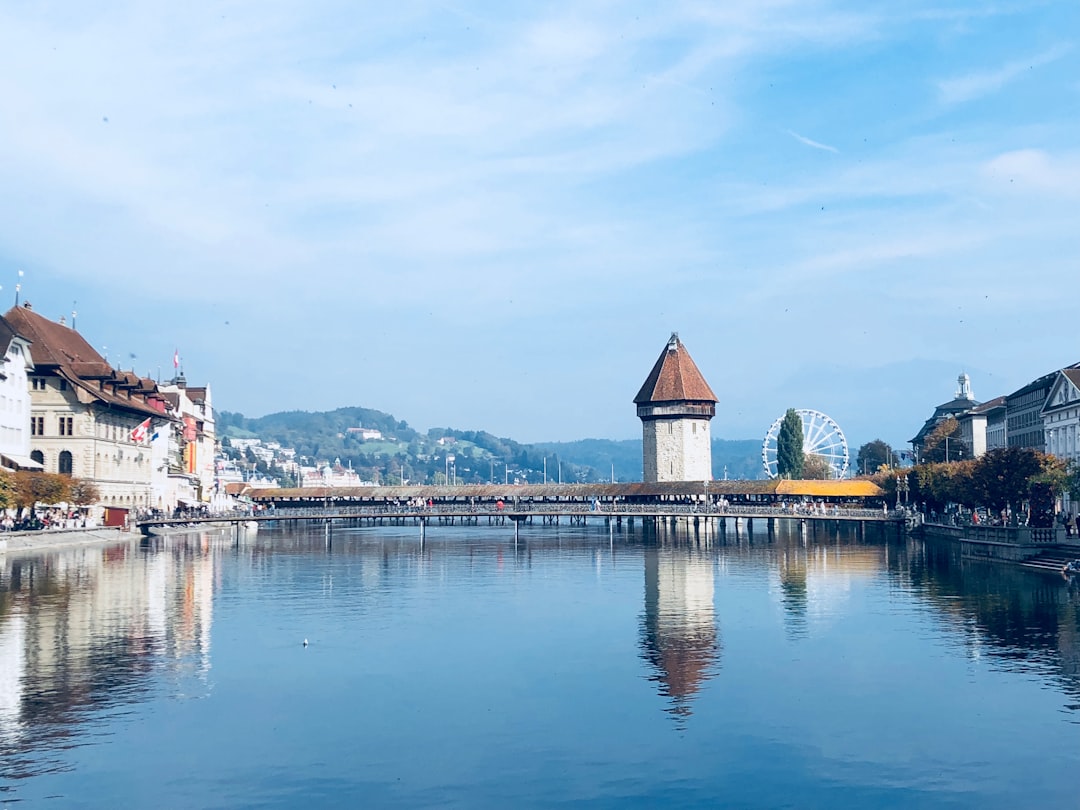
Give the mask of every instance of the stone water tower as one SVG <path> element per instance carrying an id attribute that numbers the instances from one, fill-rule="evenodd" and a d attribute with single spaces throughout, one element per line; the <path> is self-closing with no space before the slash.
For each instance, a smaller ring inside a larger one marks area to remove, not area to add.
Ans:
<path id="1" fill-rule="evenodd" d="M 680 340 L 677 333 L 673 333 L 636 397 L 637 413 L 643 424 L 643 481 L 648 482 L 677 481 L 703 481 L 712 479 L 710 421 L 715 413 L 716 397 Z"/>

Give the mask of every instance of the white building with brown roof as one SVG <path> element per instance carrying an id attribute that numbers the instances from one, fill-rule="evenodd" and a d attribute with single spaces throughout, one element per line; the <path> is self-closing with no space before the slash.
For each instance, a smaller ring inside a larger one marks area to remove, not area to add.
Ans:
<path id="1" fill-rule="evenodd" d="M 5 318 L 17 332 L 29 340 L 33 371 L 29 374 L 31 435 L 31 457 L 43 465 L 45 471 L 86 479 L 98 485 L 102 505 L 132 508 L 153 507 L 155 469 L 148 440 L 157 425 L 170 422 L 165 401 L 154 382 L 114 368 L 72 327 L 40 316 L 27 303 L 6 313 Z M 146 438 L 140 438 L 140 426 L 146 426 Z"/>
<path id="2" fill-rule="evenodd" d="M 643 478 L 644 482 L 712 480 L 710 421 L 714 416 L 717 399 L 677 335 L 673 333 L 634 400 L 643 428 Z"/>
<path id="3" fill-rule="evenodd" d="M 29 341 L 23 336 L 4 318 L 0 316 L 0 351 L 4 352 L 0 366 L 0 466 L 9 469 L 40 469 L 42 465 L 30 458 L 31 401 L 28 375 L 34 368 L 31 357 Z"/>

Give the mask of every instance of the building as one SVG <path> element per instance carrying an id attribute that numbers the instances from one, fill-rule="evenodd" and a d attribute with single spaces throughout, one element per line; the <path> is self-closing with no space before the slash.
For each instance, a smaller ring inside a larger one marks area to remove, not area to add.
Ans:
<path id="1" fill-rule="evenodd" d="M 1041 411 L 1041 415 L 1046 436 L 1045 452 L 1066 460 L 1080 460 L 1080 369 L 1070 368 L 1058 372 Z"/>
<path id="2" fill-rule="evenodd" d="M 962 413 L 956 417 L 959 427 L 958 436 L 963 448 L 969 448 L 973 458 L 979 458 L 989 450 L 1005 447 L 1006 429 L 1006 397 L 999 396 Z"/>
<path id="3" fill-rule="evenodd" d="M 189 387 L 183 374 L 159 389 L 168 400 L 174 416 L 179 420 L 176 440 L 179 469 L 173 471 L 173 475 L 186 477 L 194 489 L 194 499 L 204 503 L 210 500 L 215 488 L 216 434 L 210 387 Z"/>
<path id="4" fill-rule="evenodd" d="M 1044 451 L 1047 446 L 1042 413 L 1052 388 L 1062 372 L 1056 371 L 1045 375 L 1029 383 L 1007 397 L 1007 446 L 1012 447 L 1023 447 Z M 1071 369 L 1080 368 L 1080 363 L 1066 368 Z"/>
<path id="5" fill-rule="evenodd" d="M 0 367 L 0 466 L 8 470 L 25 469 L 41 469 L 42 465 L 30 457 L 31 403 L 29 374 L 34 370 L 29 341 L 17 332 L 10 322 L 0 316 L 0 348 L 3 352 L 3 361 Z"/>
<path id="6" fill-rule="evenodd" d="M 969 375 L 962 373 L 957 377 L 958 387 L 952 400 L 938 405 L 932 415 L 924 424 L 920 430 L 910 442 L 915 453 L 916 460 L 922 460 L 927 440 L 940 423 L 950 418 L 958 419 L 980 405 L 974 398 Z M 955 455 L 950 452 L 950 448 L 946 447 L 946 460 L 955 460 L 962 457 L 971 457 L 972 448 L 969 443 L 965 448 L 959 440 L 959 436 L 954 437 L 950 436 L 947 442 L 955 442 Z"/>
<path id="7" fill-rule="evenodd" d="M 155 469 L 147 440 L 155 427 L 172 422 L 166 403 L 153 381 L 114 368 L 71 326 L 47 319 L 32 310 L 29 302 L 11 310 L 4 316 L 13 329 L 29 341 L 33 370 L 29 375 L 30 386 L 31 456 L 48 472 L 86 479 L 97 485 L 102 505 L 130 508 L 153 506 Z"/>
<path id="8" fill-rule="evenodd" d="M 714 416 L 717 399 L 677 335 L 673 333 L 634 400 L 643 428 L 643 478 L 644 482 L 712 480 L 710 421 Z"/>

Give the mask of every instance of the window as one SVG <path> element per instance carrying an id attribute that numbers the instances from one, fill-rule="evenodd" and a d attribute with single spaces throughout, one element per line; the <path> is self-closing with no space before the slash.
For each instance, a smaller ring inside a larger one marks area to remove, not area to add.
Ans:
<path id="1" fill-rule="evenodd" d="M 58 465 L 58 470 L 61 475 L 71 476 L 73 467 L 73 458 L 71 452 L 65 450 L 59 454 Z"/>
<path id="2" fill-rule="evenodd" d="M 44 435 L 44 416 L 31 416 L 31 436 L 40 436 Z"/>
<path id="3" fill-rule="evenodd" d="M 61 416 L 59 419 L 59 436 L 73 436 L 73 416 Z"/>
<path id="4" fill-rule="evenodd" d="M 59 382 L 59 390 L 62 391 L 66 391 L 67 389 L 67 381 L 64 379 L 60 379 Z"/>
<path id="5" fill-rule="evenodd" d="M 32 390 L 37 391 L 42 391 L 46 390 L 46 383 L 44 379 L 39 377 L 33 377 L 31 383 L 32 381 Z"/>
<path id="6" fill-rule="evenodd" d="M 44 464 L 44 453 L 40 450 L 33 450 L 30 455 L 31 459 L 42 465 Z"/>

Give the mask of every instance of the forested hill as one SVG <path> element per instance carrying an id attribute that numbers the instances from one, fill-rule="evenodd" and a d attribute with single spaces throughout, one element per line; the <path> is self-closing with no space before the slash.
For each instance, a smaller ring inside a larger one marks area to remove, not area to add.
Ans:
<path id="1" fill-rule="evenodd" d="M 641 480 L 642 455 L 641 440 L 590 439 L 568 442 L 525 444 L 484 432 L 437 428 L 421 433 L 391 415 L 374 409 L 351 407 L 325 412 L 287 411 L 254 418 L 222 410 L 215 415 L 218 434 L 227 438 L 255 438 L 293 449 L 311 465 L 320 460 L 352 467 L 365 479 L 396 484 L 403 475 L 411 482 L 442 482 L 449 470 L 458 483 L 480 483 L 492 480 L 540 482 L 546 469 L 548 481 L 605 481 L 614 474 L 617 481 Z M 753 440 L 713 440 L 714 478 L 740 478 L 761 478 L 760 443 Z M 360 431 L 378 431 L 378 438 Z"/>

